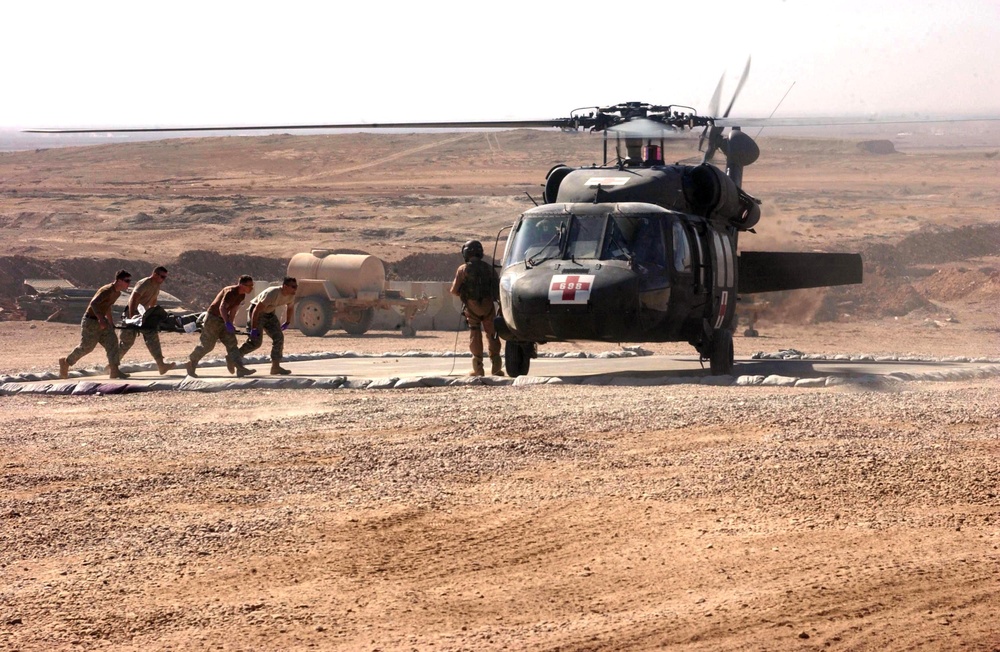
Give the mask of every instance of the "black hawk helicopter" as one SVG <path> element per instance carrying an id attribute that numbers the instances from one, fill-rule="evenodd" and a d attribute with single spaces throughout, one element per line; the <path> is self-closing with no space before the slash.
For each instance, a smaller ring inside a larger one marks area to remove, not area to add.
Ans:
<path id="1" fill-rule="evenodd" d="M 574 110 L 568 118 L 545 120 L 380 123 L 219 127 L 31 130 L 46 133 L 103 133 L 315 129 L 373 129 L 556 128 L 574 131 L 584 129 L 604 133 L 604 164 L 586 167 L 554 166 L 546 175 L 542 203 L 524 213 L 496 236 L 497 247 L 504 230 L 510 229 L 500 268 L 500 305 L 496 331 L 505 341 L 505 362 L 509 376 L 526 375 L 539 343 L 573 340 L 656 342 L 687 341 L 716 375 L 733 373 L 733 340 L 737 299 L 743 294 L 861 283 L 862 263 L 859 253 L 737 252 L 739 234 L 752 230 L 760 218 L 760 201 L 741 189 L 744 168 L 759 159 L 759 147 L 740 127 L 769 124 L 768 119 L 739 121 L 727 118 L 749 71 L 749 61 L 727 110 L 717 117 L 721 80 L 712 99 L 709 115 L 700 115 L 691 107 L 636 102 Z M 666 140 L 688 134 L 701 128 L 702 162 L 668 164 L 662 159 Z M 725 171 L 712 163 L 717 150 L 725 154 Z"/>
<path id="2" fill-rule="evenodd" d="M 760 201 L 740 188 L 744 168 L 757 160 L 760 151 L 752 138 L 735 125 L 724 135 L 725 118 L 702 116 L 685 107 L 632 102 L 596 109 L 572 120 L 581 127 L 605 132 L 605 163 L 589 167 L 554 166 L 547 174 L 542 204 L 523 213 L 511 229 L 502 262 L 498 332 L 506 341 L 505 360 L 509 375 L 526 374 L 538 343 L 565 340 L 637 341 L 642 342 L 687 341 L 709 362 L 713 375 L 733 373 L 733 330 L 736 324 L 736 302 L 741 294 L 861 283 L 863 262 L 857 253 L 736 252 L 740 233 L 753 230 L 760 218 Z M 666 164 L 662 159 L 664 140 L 685 130 L 703 128 L 704 160 L 698 164 Z M 726 156 L 725 172 L 711 163 L 716 150 Z"/>

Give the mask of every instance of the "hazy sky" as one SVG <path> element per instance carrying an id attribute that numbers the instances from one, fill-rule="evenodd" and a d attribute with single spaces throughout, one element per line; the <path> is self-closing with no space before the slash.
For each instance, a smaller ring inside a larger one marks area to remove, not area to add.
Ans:
<path id="1" fill-rule="evenodd" d="M 775 116 L 907 113 L 1000 113 L 1000 0 L 834 0 L 716 0 L 712 2 L 521 2 L 434 1 L 418 2 L 176 1 L 168 3 L 33 0 L 5 4 L 0 27 L 0 55 L 5 75 L 0 127 L 242 125 L 358 121 L 561 118 L 574 108 L 635 100 L 690 105 L 704 112 L 721 73 L 727 72 L 724 107 L 748 57 L 752 56 L 751 74 L 732 115 L 766 117 L 793 83 L 794 87 Z"/>

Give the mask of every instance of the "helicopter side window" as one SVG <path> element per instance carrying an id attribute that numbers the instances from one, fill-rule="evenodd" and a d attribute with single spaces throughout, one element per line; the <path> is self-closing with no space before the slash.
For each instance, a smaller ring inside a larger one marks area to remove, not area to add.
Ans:
<path id="1" fill-rule="evenodd" d="M 681 223 L 674 221 L 672 230 L 673 236 L 673 245 L 674 266 L 677 272 L 691 273 L 692 268 L 692 259 L 689 239 L 686 231 Z"/>

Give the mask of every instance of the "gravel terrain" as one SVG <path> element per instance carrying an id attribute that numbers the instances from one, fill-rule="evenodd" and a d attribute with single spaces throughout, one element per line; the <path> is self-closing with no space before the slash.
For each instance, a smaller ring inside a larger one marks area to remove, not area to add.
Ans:
<path id="1" fill-rule="evenodd" d="M 849 386 L 821 389 L 685 386 L 638 388 L 567 386 L 442 388 L 392 391 L 250 390 L 218 394 L 137 394 L 100 397 L 0 396 L 0 648 L 22 650 L 102 649 L 610 649 L 1000 649 L 1000 523 L 1000 380 L 905 384 L 889 392 Z M 6 322 L 0 332 L 4 371 L 44 368 L 50 342 L 72 347 L 77 328 L 51 323 L 27 329 Z M 398 350 L 401 338 L 292 338 L 289 350 Z M 407 341 L 419 349 L 450 350 L 455 335 L 442 332 Z M 799 346 L 822 348 L 823 329 L 800 329 Z M 168 357 L 181 357 L 192 342 L 164 336 Z M 97 351 L 83 362 L 101 363 Z"/>

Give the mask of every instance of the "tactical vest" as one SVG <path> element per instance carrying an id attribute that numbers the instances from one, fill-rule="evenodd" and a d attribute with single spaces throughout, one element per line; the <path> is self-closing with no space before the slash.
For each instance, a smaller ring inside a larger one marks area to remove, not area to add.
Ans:
<path id="1" fill-rule="evenodd" d="M 473 259 L 465 264 L 465 278 L 461 290 L 461 297 L 463 301 L 497 300 L 498 295 L 494 280 L 495 277 L 492 266 L 481 259 Z"/>

